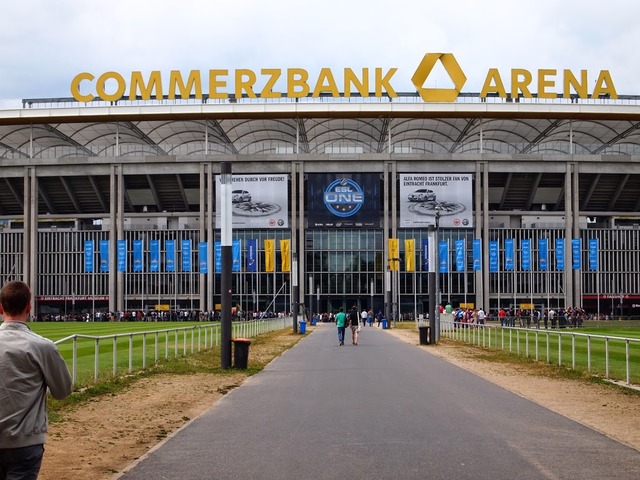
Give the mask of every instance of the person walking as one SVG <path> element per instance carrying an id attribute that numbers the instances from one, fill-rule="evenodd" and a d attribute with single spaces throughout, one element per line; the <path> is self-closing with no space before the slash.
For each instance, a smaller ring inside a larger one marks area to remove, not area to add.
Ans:
<path id="1" fill-rule="evenodd" d="M 47 388 L 55 399 L 63 399 L 71 393 L 73 385 L 71 376 L 62 356 L 53 342 L 32 332 L 27 323 L 31 308 L 31 291 L 26 283 L 19 281 L 11 281 L 4 286 L 0 292 L 0 313 L 3 317 L 3 322 L 0 326 L 0 362 L 2 374 L 0 385 L 0 479 L 37 479 L 43 458 L 48 422 L 46 411 Z"/>
<path id="2" fill-rule="evenodd" d="M 358 339 L 360 328 L 360 315 L 356 306 L 354 305 L 350 314 L 350 325 L 352 336 L 352 345 L 358 345 Z"/>
<path id="3" fill-rule="evenodd" d="M 338 338 L 340 346 L 344 345 L 345 330 L 346 324 L 347 319 L 342 307 L 340 307 L 337 315 L 335 316 L 338 333 Z"/>

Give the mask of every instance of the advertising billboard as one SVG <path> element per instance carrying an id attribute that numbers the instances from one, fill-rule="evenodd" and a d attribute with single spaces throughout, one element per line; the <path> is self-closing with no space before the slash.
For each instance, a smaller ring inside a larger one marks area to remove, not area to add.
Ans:
<path id="1" fill-rule="evenodd" d="M 400 187 L 399 191 L 400 197 L 400 226 L 406 228 L 416 228 L 434 225 L 436 212 L 440 213 L 439 227 L 448 228 L 473 228 L 473 174 L 456 174 L 438 173 L 432 174 L 416 173 L 416 174 L 399 174 Z"/>
<path id="2" fill-rule="evenodd" d="M 356 227 L 380 227 L 381 183 L 379 174 L 346 174 L 329 173 L 325 174 L 309 174 L 307 181 L 307 198 L 308 228 L 321 227 L 351 228 Z"/>
<path id="3" fill-rule="evenodd" d="M 289 228 L 288 217 L 288 175 L 254 174 L 256 175 L 232 175 L 232 228 Z M 221 178 L 217 174 L 216 179 L 216 227 L 220 229 L 221 223 L 220 213 L 221 209 Z"/>

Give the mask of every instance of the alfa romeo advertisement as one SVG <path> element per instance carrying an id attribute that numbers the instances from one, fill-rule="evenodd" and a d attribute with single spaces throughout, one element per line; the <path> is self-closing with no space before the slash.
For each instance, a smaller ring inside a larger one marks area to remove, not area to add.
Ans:
<path id="1" fill-rule="evenodd" d="M 427 174 L 421 173 L 419 174 L 400 174 L 400 226 L 406 228 L 424 227 L 435 224 L 436 211 L 440 213 L 439 226 L 447 228 L 473 228 L 473 210 L 472 206 L 473 192 L 473 174 L 449 174 L 445 173 Z"/>
<path id="2" fill-rule="evenodd" d="M 232 228 L 289 228 L 288 217 L 288 175 L 232 175 Z M 221 208 L 221 177 L 217 174 L 216 179 L 216 227 L 221 228 L 220 212 Z"/>
<path id="3" fill-rule="evenodd" d="M 307 200 L 308 224 L 309 228 L 318 227 L 334 227 L 338 228 L 371 227 L 381 227 L 380 214 L 381 184 L 379 174 L 345 174 L 330 173 L 326 174 L 309 174 L 307 182 Z"/>

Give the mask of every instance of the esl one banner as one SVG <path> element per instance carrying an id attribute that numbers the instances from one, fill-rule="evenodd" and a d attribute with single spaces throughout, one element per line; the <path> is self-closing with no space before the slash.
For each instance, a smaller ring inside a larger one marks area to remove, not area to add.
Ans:
<path id="1" fill-rule="evenodd" d="M 271 175 L 257 174 L 255 175 L 232 175 L 232 227 L 241 229 L 248 228 L 289 228 L 288 213 L 289 209 L 288 200 L 288 175 Z M 221 228 L 221 175 L 216 175 L 216 228 Z"/>
<path id="2" fill-rule="evenodd" d="M 407 228 L 425 227 L 431 225 L 435 225 L 435 214 L 439 209 L 440 215 L 439 226 L 447 228 L 473 228 L 473 210 L 472 206 L 473 190 L 473 174 L 426 174 L 399 174 L 400 188 L 400 226 Z"/>
<path id="3" fill-rule="evenodd" d="M 341 174 L 330 173 L 326 174 L 309 174 L 307 182 L 307 199 L 308 227 L 334 227 L 338 228 L 367 227 L 379 228 L 381 224 L 380 212 L 381 200 L 381 183 L 379 174 Z"/>

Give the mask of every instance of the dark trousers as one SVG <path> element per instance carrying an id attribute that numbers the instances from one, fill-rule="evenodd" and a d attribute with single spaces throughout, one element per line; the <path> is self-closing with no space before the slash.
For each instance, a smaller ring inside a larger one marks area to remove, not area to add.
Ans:
<path id="1" fill-rule="evenodd" d="M 0 449 L 0 480 L 36 480 L 40 470 L 44 452 L 44 446 L 41 444 L 18 448 Z"/>

